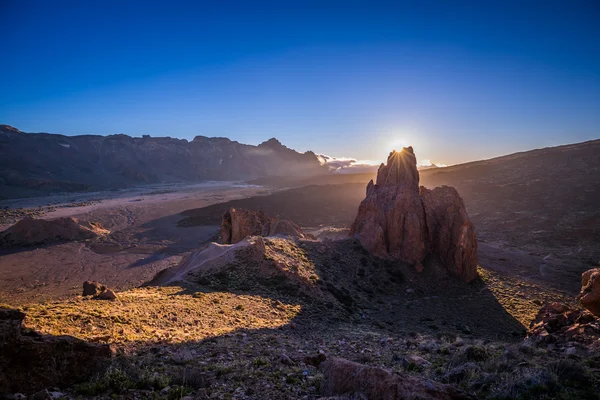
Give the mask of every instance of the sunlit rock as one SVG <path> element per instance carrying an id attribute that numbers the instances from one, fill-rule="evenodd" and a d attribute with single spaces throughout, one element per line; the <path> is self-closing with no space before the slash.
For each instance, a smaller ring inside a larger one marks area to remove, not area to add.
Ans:
<path id="1" fill-rule="evenodd" d="M 402 261 L 415 265 L 418 270 L 422 270 L 422 261 L 430 254 L 439 258 L 449 272 L 468 282 L 473 280 L 477 275 L 477 242 L 474 229 L 467 215 L 464 204 L 457 191 L 449 186 L 429 190 L 423 187 L 419 188 L 419 177 L 415 155 L 411 146 L 399 152 L 393 151 L 389 156 L 386 165 L 382 164 L 378 171 L 376 183 L 368 182 L 366 197 L 360 205 L 357 217 L 351 228 L 350 234 L 358 238 L 364 248 L 378 257 Z"/>

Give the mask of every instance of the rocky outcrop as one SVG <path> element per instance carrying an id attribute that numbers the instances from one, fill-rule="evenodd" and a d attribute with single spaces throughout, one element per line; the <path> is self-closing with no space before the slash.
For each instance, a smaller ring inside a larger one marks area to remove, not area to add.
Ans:
<path id="1" fill-rule="evenodd" d="M 476 278 L 477 274 L 477 241 L 474 228 L 468 217 L 463 201 L 455 188 L 444 186 L 430 190 L 424 187 L 419 188 L 426 218 L 427 242 L 428 251 L 436 255 L 450 272 L 468 282 Z"/>
<path id="2" fill-rule="evenodd" d="M 296 238 L 305 238 L 306 236 L 298 226 L 292 222 L 287 220 L 280 220 L 276 218 L 271 218 L 263 212 L 243 209 L 230 208 L 222 217 L 221 232 L 222 240 L 224 244 L 234 244 L 239 242 L 249 236 L 284 236 Z"/>
<path id="3" fill-rule="evenodd" d="M 545 304 L 540 310 L 537 315 L 530 325 L 528 335 L 528 341 L 537 345 L 571 346 L 575 344 L 590 346 L 600 350 L 600 319 L 596 317 L 591 313 L 585 310 L 571 308 L 567 305 L 556 302 Z"/>
<path id="4" fill-rule="evenodd" d="M 358 214 L 351 228 L 350 234 L 358 238 L 364 248 L 378 257 L 406 262 L 415 265 L 418 270 L 422 269 L 422 261 L 430 254 L 437 256 L 449 272 L 468 282 L 476 278 L 477 256 L 477 241 L 473 227 L 467 215 L 464 204 L 457 191 L 449 186 L 429 190 L 423 187 L 419 188 L 419 175 L 416 165 L 416 158 L 411 146 L 399 152 L 393 151 L 389 156 L 386 164 L 381 164 L 378 171 L 376 183 L 368 182 L 366 197 L 359 206 Z"/>
<path id="5" fill-rule="evenodd" d="M 17 392 L 34 393 L 45 388 L 59 386 L 66 386 L 76 383 L 89 377 L 107 367 L 113 356 L 113 352 L 109 345 L 101 344 L 92 344 L 70 336 L 54 336 L 37 334 L 22 329 L 22 324 L 25 314 L 17 310 L 0 308 L 0 393 L 12 393 Z"/>
<path id="6" fill-rule="evenodd" d="M 83 284 L 83 289 L 82 296 L 93 296 L 94 299 L 103 300 L 115 300 L 117 297 L 113 290 L 110 289 L 106 286 L 102 284 L 95 281 L 85 281 Z"/>
<path id="7" fill-rule="evenodd" d="M 587 271 L 582 274 L 581 290 L 577 298 L 581 305 L 591 312 L 593 314 L 600 317 L 600 268 L 595 268 Z"/>
<path id="8" fill-rule="evenodd" d="M 306 358 L 305 363 L 316 367 L 324 374 L 324 381 L 320 384 L 321 394 L 325 396 L 348 396 L 352 398 L 366 398 L 372 400 L 403 399 L 438 400 L 461 400 L 474 399 L 474 397 L 464 393 L 452 386 L 435 382 L 424 378 L 407 374 L 394 373 L 381 368 L 364 365 L 341 358 L 327 357 L 321 354 L 319 356 Z"/>
<path id="9" fill-rule="evenodd" d="M 99 224 L 81 221 L 71 217 L 64 217 L 51 220 L 24 218 L 4 231 L 0 233 L 0 247 L 18 247 L 53 243 L 66 241 L 85 240 L 110 233 Z"/>
<path id="10" fill-rule="evenodd" d="M 13 198 L 47 194 L 52 191 L 69 191 L 100 190 L 127 187 L 146 183 L 191 182 L 210 180 L 243 180 L 271 176 L 306 176 L 329 173 L 313 152 L 299 153 L 282 145 L 277 139 L 271 139 L 257 146 L 247 145 L 224 138 L 195 137 L 192 141 L 168 137 L 151 137 L 147 134 L 139 139 L 122 134 L 104 136 L 96 135 L 69 136 L 43 133 L 25 133 L 6 125 L 0 126 L 0 198 Z"/>

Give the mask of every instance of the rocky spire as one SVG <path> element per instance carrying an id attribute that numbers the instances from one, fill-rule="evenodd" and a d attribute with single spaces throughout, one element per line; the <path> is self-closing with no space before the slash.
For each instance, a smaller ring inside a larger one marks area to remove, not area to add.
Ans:
<path id="1" fill-rule="evenodd" d="M 359 239 L 364 248 L 379 257 L 403 261 L 416 265 L 417 269 L 422 269 L 421 263 L 427 255 L 434 254 L 450 272 L 466 281 L 471 281 L 476 277 L 477 255 L 477 242 L 473 226 L 469 220 L 462 200 L 455 188 L 441 187 L 430 191 L 423 187 L 419 191 L 419 175 L 416 164 L 416 158 L 412 147 L 407 147 L 398 152 L 394 151 L 390 153 L 386 164 L 379 167 L 376 182 L 370 181 L 367 187 L 367 195 L 359 207 L 358 214 L 351 228 L 351 234 Z"/>

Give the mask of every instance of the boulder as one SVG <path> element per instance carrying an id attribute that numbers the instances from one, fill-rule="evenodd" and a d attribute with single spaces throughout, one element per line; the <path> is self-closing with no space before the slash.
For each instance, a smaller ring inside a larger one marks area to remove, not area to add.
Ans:
<path id="1" fill-rule="evenodd" d="M 376 182 L 370 181 L 367 186 L 366 197 L 360 204 L 357 216 L 350 230 L 350 235 L 358 238 L 362 246 L 377 257 L 401 261 L 415 265 L 418 270 L 422 270 L 422 263 L 428 255 L 434 255 L 439 258 L 448 271 L 469 283 L 477 276 L 477 242 L 475 232 L 466 212 L 464 204 L 457 191 L 449 186 L 429 190 L 423 187 L 419 188 L 419 175 L 416 165 L 416 158 L 412 147 L 408 147 L 399 152 L 394 151 L 390 153 L 386 164 L 381 164 L 378 171 Z"/>
<path id="2" fill-rule="evenodd" d="M 43 335 L 22 329 L 22 324 L 25 314 L 19 311 L 5 308 L 0 310 L 0 372 L 0 393 L 35 393 L 48 387 L 63 386 L 68 386 L 88 378 L 106 368 L 110 363 L 113 356 L 113 352 L 110 346 L 105 344 L 94 344 L 69 336 L 59 336 Z"/>
<path id="3" fill-rule="evenodd" d="M 66 217 L 49 220 L 28 218 L 22 219 L 12 226 L 0 233 L 0 247 L 20 247 L 68 241 L 83 240 L 90 239 L 102 235 L 110 233 L 99 224 L 96 223 L 81 221 L 71 217 Z"/>
<path id="4" fill-rule="evenodd" d="M 582 274 L 582 288 L 577 298 L 582 306 L 588 310 L 593 314 L 600 317 L 600 268 L 595 268 L 587 271 Z"/>
<path id="5" fill-rule="evenodd" d="M 83 291 L 82 296 L 93 296 L 93 299 L 102 300 L 115 300 L 117 297 L 114 291 L 110 289 L 106 286 L 102 284 L 95 281 L 85 281 L 83 284 Z"/>
<path id="6" fill-rule="evenodd" d="M 443 384 L 423 378 L 406 374 L 395 373 L 381 368 L 364 365 L 341 358 L 328 358 L 322 354 L 315 357 L 309 357 L 304 361 L 310 365 L 316 366 L 324 375 L 324 380 L 320 386 L 322 396 L 348 396 L 354 398 L 367 398 L 371 400 L 404 399 L 437 400 L 444 400 L 475 399 L 470 395 L 464 393 L 450 385 Z"/>
<path id="7" fill-rule="evenodd" d="M 115 300 L 118 298 L 117 297 L 114 291 L 110 289 L 107 289 L 103 291 L 98 295 L 95 298 L 99 300 Z"/>
<path id="8" fill-rule="evenodd" d="M 95 296 L 106 290 L 107 288 L 106 286 L 95 281 L 85 281 L 83 284 L 83 289 L 82 296 Z"/>
<path id="9" fill-rule="evenodd" d="M 305 236 L 300 227 L 291 221 L 287 220 L 272 220 L 270 229 L 269 236 L 281 236 L 297 238 L 304 238 Z"/>
<path id="10" fill-rule="evenodd" d="M 234 244 L 239 242 L 249 236 L 286 236 L 296 238 L 303 238 L 306 236 L 298 226 L 292 222 L 287 220 L 280 220 L 276 218 L 270 218 L 267 214 L 262 211 L 258 211 L 242 209 L 231 208 L 222 216 L 221 233 L 223 244 Z"/>
<path id="11" fill-rule="evenodd" d="M 575 343 L 596 348 L 600 348 L 600 320 L 587 310 L 578 309 L 574 309 L 564 304 L 557 302 L 553 302 L 544 305 L 538 312 L 535 318 L 530 324 L 527 341 L 536 345 L 544 345 L 551 344 L 564 347 Z"/>

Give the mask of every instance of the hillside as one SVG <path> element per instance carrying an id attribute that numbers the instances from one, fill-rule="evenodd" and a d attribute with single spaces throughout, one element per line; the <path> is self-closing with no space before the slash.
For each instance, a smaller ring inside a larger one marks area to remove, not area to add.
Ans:
<path id="1" fill-rule="evenodd" d="M 84 191 L 123 188 L 147 183 L 194 182 L 205 180 L 244 180 L 273 175 L 316 175 L 327 172 L 312 152 L 300 153 L 286 147 L 274 138 L 255 146 L 246 145 L 224 138 L 211 138 L 197 135 L 192 141 L 167 137 L 152 137 L 145 135 L 141 138 L 134 138 L 123 134 L 103 136 L 94 135 L 69 136 L 44 133 L 25 133 L 7 125 L 0 125 L 0 189 L 0 199 L 43 195 L 57 191 Z"/>

